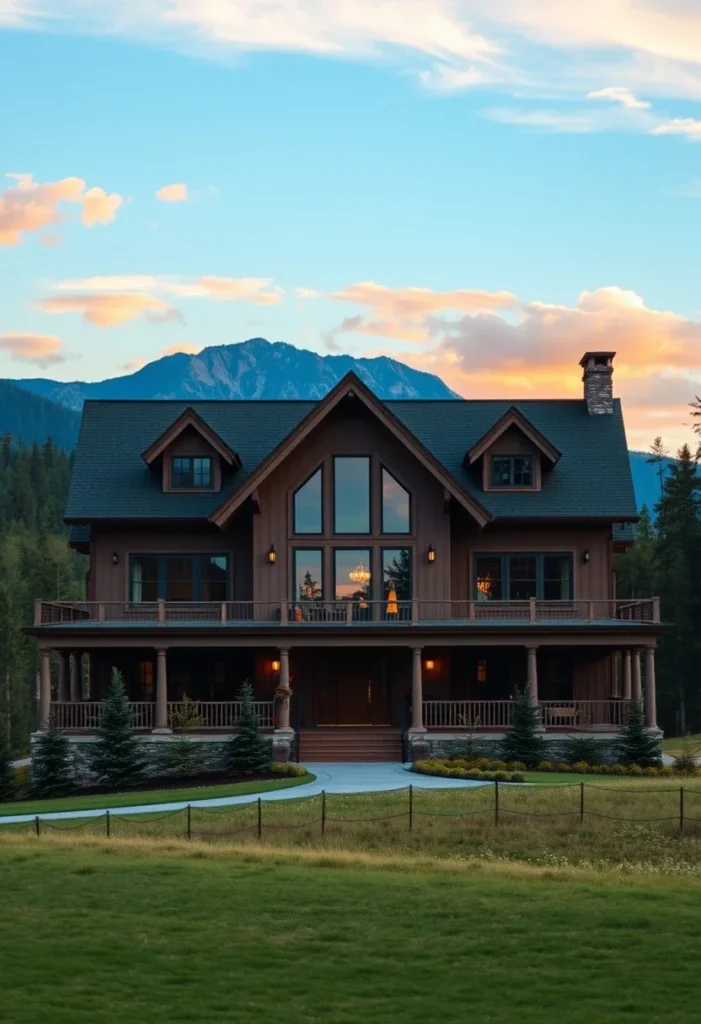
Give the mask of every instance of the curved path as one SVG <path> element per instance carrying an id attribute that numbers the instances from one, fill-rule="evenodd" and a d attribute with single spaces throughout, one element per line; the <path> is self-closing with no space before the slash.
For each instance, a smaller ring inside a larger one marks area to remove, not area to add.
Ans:
<path id="1" fill-rule="evenodd" d="M 417 776 L 408 772 L 409 765 L 399 763 L 376 763 L 318 764 L 308 763 L 304 766 L 317 777 L 313 782 L 292 788 L 252 794 L 199 800 L 164 802 L 135 806 L 109 807 L 110 814 L 119 815 L 149 813 L 180 810 L 188 806 L 215 807 L 253 803 L 259 798 L 263 801 L 275 801 L 297 799 L 318 795 L 323 791 L 332 794 L 347 794 L 377 792 L 406 788 L 411 784 L 423 789 L 465 788 L 486 785 L 478 781 L 451 779 L 429 776 Z M 41 820 L 55 820 L 99 817 L 107 813 L 105 808 L 39 813 Z M 12 816 L 1 816 L 0 824 L 29 823 L 35 820 L 35 814 L 20 814 Z"/>

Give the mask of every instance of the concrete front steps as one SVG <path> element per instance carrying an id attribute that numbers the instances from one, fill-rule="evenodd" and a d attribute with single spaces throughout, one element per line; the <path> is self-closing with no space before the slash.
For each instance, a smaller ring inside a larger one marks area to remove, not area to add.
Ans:
<path id="1" fill-rule="evenodd" d="M 333 729 L 301 730 L 299 734 L 299 760 L 303 762 L 317 763 L 350 762 L 400 762 L 403 758 L 401 730 L 382 728 L 351 729 L 346 727 Z"/>

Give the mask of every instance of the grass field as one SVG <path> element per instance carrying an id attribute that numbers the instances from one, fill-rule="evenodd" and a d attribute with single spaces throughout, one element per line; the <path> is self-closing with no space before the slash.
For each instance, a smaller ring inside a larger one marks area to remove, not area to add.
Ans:
<path id="1" fill-rule="evenodd" d="M 43 800 L 14 801 L 9 803 L 0 803 L 0 816 L 22 814 L 40 814 L 56 811 L 80 810 L 126 806 L 142 806 L 148 804 L 201 800 L 258 793 L 308 784 L 316 778 L 310 773 L 305 777 L 226 784 L 214 786 L 183 789 L 166 789 L 137 792 L 77 796 Z"/>
<path id="2" fill-rule="evenodd" d="M 584 788 L 584 814 L 582 818 L 582 785 L 500 786 L 497 816 L 495 786 L 439 790 L 414 789 L 411 805 L 408 789 L 393 792 L 347 795 L 319 796 L 261 803 L 261 837 L 266 844 L 303 849 L 333 849 L 359 853 L 410 854 L 455 860 L 477 858 L 492 863 L 504 860 L 524 862 L 533 865 L 588 865 L 600 869 L 635 870 L 640 868 L 701 878 L 701 778 L 685 781 L 683 806 L 677 780 L 600 781 Z M 76 842 L 109 833 L 112 839 L 138 837 L 165 840 L 232 842 L 260 846 L 257 802 L 247 805 L 212 808 L 191 807 L 189 818 L 186 810 L 136 815 L 40 822 L 40 832 L 46 836 L 67 836 Z M 33 833 L 35 824 L 0 825 L 0 835 Z"/>
<path id="3" fill-rule="evenodd" d="M 0 918 L 0 1020 L 5 1024 L 136 1024 L 143 1022 L 201 1022 L 205 1024 L 347 1024 L 453 1022 L 487 1024 L 686 1024 L 698 1020 L 698 962 L 701 886 L 695 881 L 649 876 L 622 878 L 503 865 L 465 864 L 290 850 L 233 851 L 212 845 L 94 841 L 77 848 L 68 840 L 34 840 L 2 835 L 0 845 L 3 903 Z"/>
<path id="4" fill-rule="evenodd" d="M 672 754 L 680 752 L 688 741 L 692 747 L 697 748 L 700 757 L 701 755 L 701 734 L 695 734 L 687 737 L 668 737 L 663 740 L 663 748 L 666 753 Z"/>

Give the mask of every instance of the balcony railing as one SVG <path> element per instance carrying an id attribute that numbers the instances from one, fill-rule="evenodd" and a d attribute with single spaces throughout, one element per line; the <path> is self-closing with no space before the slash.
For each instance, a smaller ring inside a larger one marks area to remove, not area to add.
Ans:
<path id="1" fill-rule="evenodd" d="M 228 702 L 190 701 L 186 704 L 179 702 L 167 702 L 168 726 L 175 729 L 187 714 L 191 731 L 219 731 L 236 729 L 240 721 L 243 704 L 239 701 Z M 77 732 L 93 732 L 101 726 L 103 703 L 92 701 L 73 702 L 51 702 L 52 719 L 57 728 Z M 155 701 L 129 702 L 134 730 L 150 731 L 155 727 Z M 274 719 L 273 701 L 260 701 L 252 703 L 260 728 L 273 729 Z"/>
<path id="2" fill-rule="evenodd" d="M 241 601 L 233 602 L 35 602 L 35 626 L 64 625 L 87 627 L 116 626 L 163 626 L 240 628 L 279 627 L 304 629 L 314 626 L 435 626 L 461 627 L 543 625 L 555 627 L 624 623 L 654 625 L 660 622 L 659 598 L 633 600 L 609 600 L 443 601 L 409 600 L 360 601 L 356 600 L 280 602 Z"/>
<path id="3" fill-rule="evenodd" d="M 424 724 L 427 729 L 452 729 L 458 731 L 474 731 L 510 728 L 513 701 L 506 700 L 478 701 L 423 701 Z M 619 729 L 624 725 L 631 701 L 616 698 L 606 700 L 556 701 L 545 701 L 538 704 L 542 725 L 547 729 L 560 728 L 587 729 L 607 727 Z"/>

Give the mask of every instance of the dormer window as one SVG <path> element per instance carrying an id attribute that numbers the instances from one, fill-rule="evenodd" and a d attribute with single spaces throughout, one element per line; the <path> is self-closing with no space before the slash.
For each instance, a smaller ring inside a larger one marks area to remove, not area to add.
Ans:
<path id="1" fill-rule="evenodd" d="M 529 455 L 500 455 L 492 457 L 491 472 L 491 486 L 496 488 L 507 487 L 518 487 L 529 488 L 534 486 L 534 478 L 533 457 Z"/>
<path id="2" fill-rule="evenodd" d="M 213 485 L 212 457 L 173 456 L 171 466 L 171 487 L 175 489 L 211 489 Z"/>

